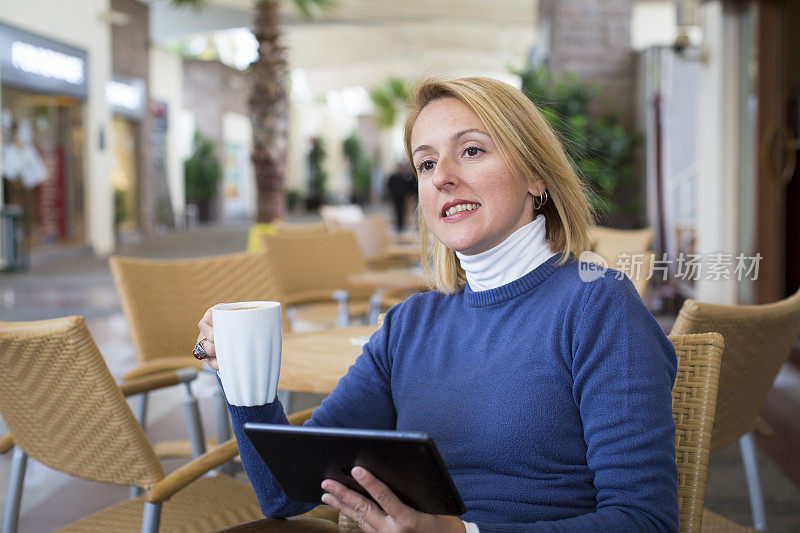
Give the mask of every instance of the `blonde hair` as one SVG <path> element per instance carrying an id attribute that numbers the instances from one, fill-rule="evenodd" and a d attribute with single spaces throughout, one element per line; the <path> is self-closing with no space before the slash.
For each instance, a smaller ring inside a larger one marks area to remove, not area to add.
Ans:
<path id="1" fill-rule="evenodd" d="M 546 218 L 546 237 L 550 244 L 551 251 L 563 254 L 558 264 L 576 260 L 580 253 L 589 248 L 588 231 L 593 222 L 593 213 L 588 200 L 584 183 L 577 176 L 561 143 L 553 130 L 534 103 L 516 88 L 494 79 L 478 77 L 424 80 L 415 87 L 410 98 L 411 110 L 405 122 L 404 139 L 408 159 L 413 168 L 411 136 L 413 126 L 423 108 L 434 101 L 450 97 L 458 99 L 469 107 L 480 118 L 509 169 L 518 172 L 532 183 L 541 178 L 546 184 L 549 198 L 540 211 Z M 466 284 L 466 276 L 454 252 L 433 237 L 418 206 L 419 229 L 421 239 L 423 271 L 436 289 L 445 293 L 456 293 Z"/>

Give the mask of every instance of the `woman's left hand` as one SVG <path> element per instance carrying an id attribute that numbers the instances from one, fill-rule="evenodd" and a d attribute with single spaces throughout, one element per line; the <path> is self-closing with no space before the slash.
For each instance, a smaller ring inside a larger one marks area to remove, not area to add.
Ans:
<path id="1" fill-rule="evenodd" d="M 465 533 L 466 529 L 463 523 L 457 516 L 433 515 L 419 512 L 404 504 L 393 494 L 389 488 L 364 468 L 355 466 L 351 473 L 356 480 L 372 497 L 380 506 L 340 483 L 330 479 L 323 480 L 322 487 L 326 492 L 322 498 L 322 502 L 332 507 L 355 522 L 365 533 L 401 532 L 438 533 L 454 532 Z"/>

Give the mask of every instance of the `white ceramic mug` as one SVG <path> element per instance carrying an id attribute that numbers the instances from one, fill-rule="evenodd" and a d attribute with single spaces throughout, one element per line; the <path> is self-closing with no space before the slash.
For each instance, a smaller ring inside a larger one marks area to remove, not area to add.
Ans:
<path id="1" fill-rule="evenodd" d="M 282 339 L 280 303 L 271 300 L 216 304 L 212 309 L 215 353 L 216 353 L 220 379 L 227 399 L 231 405 L 244 406 L 262 405 L 274 401 L 276 396 L 280 368 Z"/>

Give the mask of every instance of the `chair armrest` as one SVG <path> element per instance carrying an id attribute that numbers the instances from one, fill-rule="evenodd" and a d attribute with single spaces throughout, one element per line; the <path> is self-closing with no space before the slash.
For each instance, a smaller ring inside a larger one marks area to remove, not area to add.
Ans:
<path id="1" fill-rule="evenodd" d="M 315 290 L 301 291 L 284 296 L 280 301 L 285 306 L 295 306 L 315 303 L 334 302 L 338 301 L 335 295 L 338 290 L 320 289 Z M 347 285 L 340 288 L 340 289 L 348 292 L 350 301 L 362 299 L 368 299 L 373 290 Z"/>
<path id="2" fill-rule="evenodd" d="M 183 488 L 213 469 L 231 460 L 238 454 L 238 448 L 235 439 L 230 439 L 196 458 L 168 475 L 154 485 L 145 495 L 145 501 L 152 503 L 160 503 L 166 500 Z"/>
<path id="3" fill-rule="evenodd" d="M 316 289 L 314 290 L 310 290 L 297 292 L 285 295 L 281 300 L 281 302 L 288 306 L 291 305 L 301 305 L 309 303 L 315 303 L 323 301 L 333 301 L 334 299 L 333 294 L 335 290 L 325 289 Z"/>
<path id="4" fill-rule="evenodd" d="M 191 355 L 191 345 L 185 355 L 172 356 L 142 363 L 124 375 L 121 380 L 125 381 L 169 370 L 175 370 L 187 368 L 201 370 L 204 368 L 204 362 L 196 359 Z"/>
<path id="5" fill-rule="evenodd" d="M 312 407 L 292 414 L 287 416 L 289 424 L 297 426 L 302 425 L 306 421 L 311 418 L 312 413 L 316 407 Z"/>
<path id="6" fill-rule="evenodd" d="M 418 250 L 400 248 L 392 245 L 379 254 L 368 259 L 368 264 L 369 268 L 379 270 L 393 268 L 399 268 L 415 264 L 420 261 L 420 251 Z"/>
<path id="7" fill-rule="evenodd" d="M 238 448 L 235 439 L 231 439 L 200 456 L 168 475 L 153 486 L 145 496 L 146 502 L 157 503 L 165 501 L 177 492 L 209 471 L 234 458 L 238 453 Z M 306 420 L 310 418 L 314 408 L 310 408 L 287 416 L 291 425 L 300 425 Z"/>
<path id="8" fill-rule="evenodd" d="M 383 255 L 400 256 L 419 259 L 421 251 L 420 245 L 404 244 L 389 244 L 383 251 Z"/>
<path id="9" fill-rule="evenodd" d="M 184 368 L 176 370 L 166 371 L 125 380 L 119 385 L 120 389 L 125 397 L 133 395 L 148 392 L 157 389 L 182 383 L 188 383 L 197 378 L 198 370 L 191 368 Z"/>
<path id="10" fill-rule="evenodd" d="M 9 433 L 0 438 L 0 454 L 4 454 L 10 450 L 14 447 L 14 443 L 13 436 Z"/>
<path id="11" fill-rule="evenodd" d="M 334 294 L 335 290 L 323 289 L 316 289 L 314 290 L 302 291 L 286 295 L 281 299 L 281 303 L 287 306 L 308 304 L 309 303 L 313 303 L 335 301 Z"/>
<path id="12" fill-rule="evenodd" d="M 414 245 L 419 247 L 420 239 L 418 232 L 405 232 L 401 233 L 397 233 L 396 240 L 398 244 Z"/>

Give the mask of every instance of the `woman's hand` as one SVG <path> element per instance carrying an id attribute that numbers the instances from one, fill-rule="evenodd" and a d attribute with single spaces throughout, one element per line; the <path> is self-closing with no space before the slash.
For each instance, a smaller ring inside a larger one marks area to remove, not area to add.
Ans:
<path id="1" fill-rule="evenodd" d="M 419 512 L 404 504 L 393 494 L 389 488 L 364 468 L 355 466 L 351 473 L 356 480 L 374 499 L 380 506 L 340 483 L 330 479 L 323 480 L 322 487 L 326 492 L 322 497 L 323 503 L 329 505 L 355 522 L 361 530 L 367 533 L 397 532 L 442 533 L 453 532 L 465 533 L 466 529 L 463 523 L 457 516 L 433 515 Z"/>
<path id="2" fill-rule="evenodd" d="M 219 370 L 215 353 L 212 316 L 212 308 L 209 308 L 204 315 L 198 324 L 200 332 L 198 336 L 198 342 L 203 341 L 202 346 L 203 348 L 209 356 L 205 361 L 208 365 L 211 368 L 215 371 Z"/>

